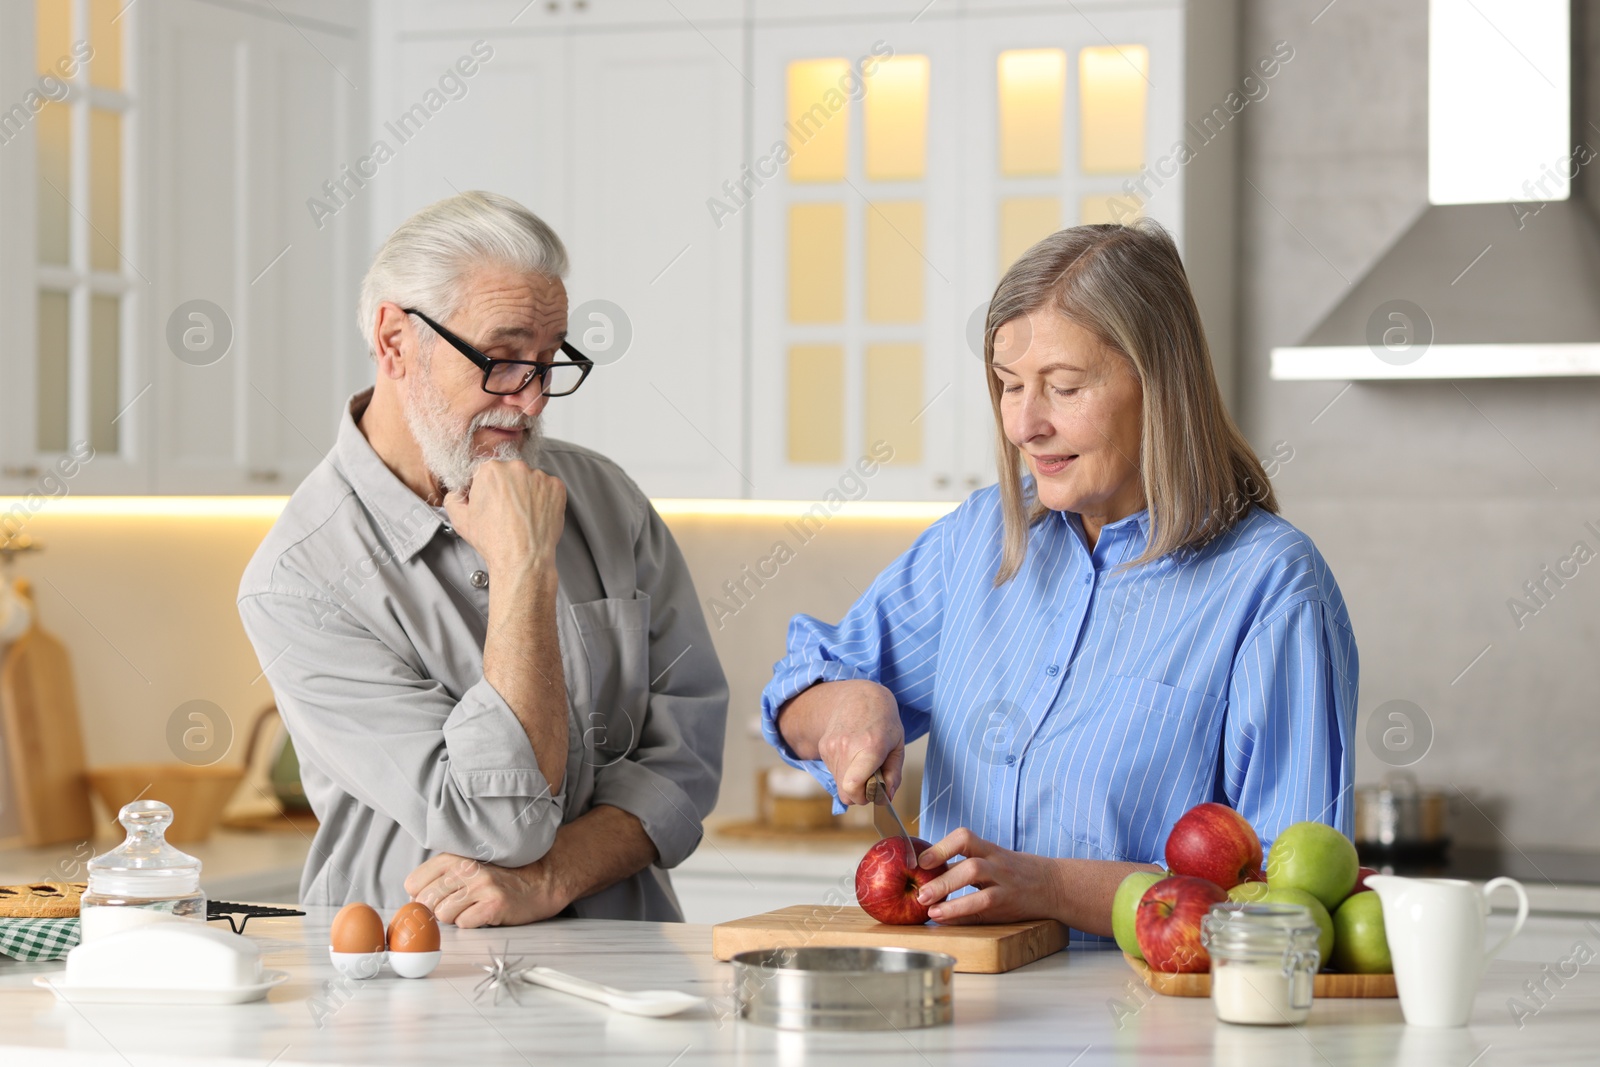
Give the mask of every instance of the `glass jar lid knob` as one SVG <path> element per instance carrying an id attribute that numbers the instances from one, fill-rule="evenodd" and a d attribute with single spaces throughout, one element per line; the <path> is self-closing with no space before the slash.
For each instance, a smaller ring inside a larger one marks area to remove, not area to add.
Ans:
<path id="1" fill-rule="evenodd" d="M 198 892 L 201 861 L 168 844 L 164 836 L 174 817 L 172 809 L 160 800 L 147 799 L 130 802 L 120 809 L 118 819 L 128 833 L 123 844 L 89 861 L 89 892 L 152 897 L 168 897 Z"/>

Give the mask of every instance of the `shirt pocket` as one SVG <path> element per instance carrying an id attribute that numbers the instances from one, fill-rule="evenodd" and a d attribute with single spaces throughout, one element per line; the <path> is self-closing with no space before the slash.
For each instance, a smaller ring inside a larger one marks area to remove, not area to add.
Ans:
<path id="1" fill-rule="evenodd" d="M 1140 677 L 1113 676 L 1087 702 L 1087 707 L 1061 739 L 1060 755 L 1067 763 L 1064 776 L 1044 786 L 1058 798 L 1057 826 L 1071 826 L 1071 834 L 1088 844 L 1104 858 L 1161 863 L 1160 850 L 1171 825 L 1193 805 L 1211 799 L 1215 788 L 1221 720 L 1227 704 L 1225 698 Z"/>
<path id="2" fill-rule="evenodd" d="M 649 596 L 641 593 L 633 599 L 611 598 L 575 604 L 571 608 L 583 646 L 589 674 L 588 706 L 573 708 L 581 734 L 583 758 L 598 770 L 623 759 L 637 747 L 644 726 L 649 694 L 649 643 L 651 602 Z"/>

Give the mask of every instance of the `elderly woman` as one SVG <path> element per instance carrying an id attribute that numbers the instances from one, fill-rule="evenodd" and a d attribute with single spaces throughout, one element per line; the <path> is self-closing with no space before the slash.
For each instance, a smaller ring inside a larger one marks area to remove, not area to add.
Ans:
<path id="1" fill-rule="evenodd" d="M 1326 563 L 1307 536 L 1281 518 L 1265 472 L 1223 405 L 1197 310 L 1175 244 L 1159 226 L 1147 223 L 1064 229 L 1035 245 L 1003 276 L 990 303 L 985 330 L 986 375 L 998 433 L 999 485 L 978 491 L 919 536 L 834 626 L 798 615 L 763 699 L 764 733 L 787 761 L 810 770 L 843 805 L 866 803 L 866 782 L 882 767 L 891 795 L 899 784 L 906 742 L 929 735 L 920 826 L 936 843 L 922 855 L 925 868 L 964 855 L 920 897 L 942 924 L 1056 917 L 1080 934 L 1108 935 L 1114 890 L 1126 873 L 1161 863 L 1168 829 L 1189 807 L 1206 800 L 1230 804 L 1252 822 L 1265 844 L 1294 821 L 1320 819 L 1349 832 L 1358 656 L 1343 598 Z"/>

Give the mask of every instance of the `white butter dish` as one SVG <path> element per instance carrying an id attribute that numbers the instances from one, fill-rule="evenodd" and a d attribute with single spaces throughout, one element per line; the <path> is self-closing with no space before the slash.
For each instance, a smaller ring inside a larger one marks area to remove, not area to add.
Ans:
<path id="1" fill-rule="evenodd" d="M 34 982 L 70 1000 L 90 999 L 105 1001 L 148 1002 L 233 1003 L 257 998 L 280 979 L 263 973 L 258 946 L 242 936 L 187 920 L 135 927 L 78 945 L 68 954 L 65 974 L 45 977 Z"/>
<path id="2" fill-rule="evenodd" d="M 37 987 L 50 990 L 60 1001 L 76 1004 L 104 1003 L 109 1004 L 214 1005 L 239 1004 L 264 998 L 269 990 L 289 979 L 289 972 L 273 970 L 263 971 L 261 982 L 250 986 L 209 989 L 185 989 L 73 986 L 65 983 L 61 974 L 34 977 L 33 984 Z"/>

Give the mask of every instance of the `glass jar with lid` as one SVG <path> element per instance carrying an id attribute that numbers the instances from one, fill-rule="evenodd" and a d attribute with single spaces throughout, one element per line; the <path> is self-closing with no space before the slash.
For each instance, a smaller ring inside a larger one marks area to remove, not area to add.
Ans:
<path id="1" fill-rule="evenodd" d="M 88 862 L 87 887 L 80 904 L 81 940 L 86 941 L 130 927 L 153 922 L 182 920 L 205 921 L 207 909 L 206 897 L 199 884 L 202 862 L 167 844 L 164 835 L 174 816 L 169 806 L 157 800 L 136 800 L 122 807 L 118 818 L 128 834 L 124 844 Z"/>
<path id="2" fill-rule="evenodd" d="M 1318 941 L 1320 928 L 1307 907 L 1291 903 L 1230 903 L 1215 904 L 1202 921 L 1201 939 L 1211 959 L 1211 995 L 1218 1019 L 1230 1023 L 1261 1025 L 1292 1025 L 1305 1021 L 1313 999 L 1314 978 L 1321 963 Z"/>

